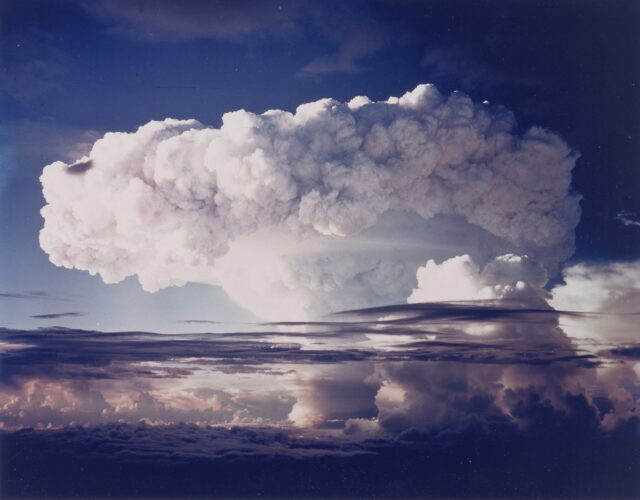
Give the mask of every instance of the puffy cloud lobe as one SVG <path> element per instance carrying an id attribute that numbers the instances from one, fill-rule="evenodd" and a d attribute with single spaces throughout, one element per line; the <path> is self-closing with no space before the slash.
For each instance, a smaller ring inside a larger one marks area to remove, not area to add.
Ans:
<path id="1" fill-rule="evenodd" d="M 589 263 L 580 263 L 564 268 L 562 275 L 564 283 L 553 288 L 550 304 L 557 309 L 598 313 L 587 317 L 565 317 L 562 321 L 563 329 L 573 337 L 603 340 L 637 340 L 637 318 L 640 311 L 640 261 L 633 262 Z"/>
<path id="2" fill-rule="evenodd" d="M 473 103 L 469 97 L 457 92 L 445 99 L 432 85 L 422 85 L 401 97 L 377 103 L 358 96 L 346 104 L 327 98 L 299 106 L 294 114 L 274 109 L 258 115 L 243 110 L 225 114 L 220 129 L 206 127 L 194 120 L 151 121 L 133 133 L 109 133 L 95 143 L 88 158 L 93 167 L 80 174 L 69 175 L 69 165 L 59 161 L 44 168 L 41 179 L 47 204 L 41 212 L 46 221 L 40 236 L 41 245 L 55 264 L 100 274 L 106 282 L 116 282 L 135 274 L 148 291 L 192 281 L 222 284 L 238 302 L 267 318 L 272 308 L 256 301 L 262 290 L 300 297 L 297 314 L 316 314 L 337 307 L 363 307 L 381 298 L 371 291 L 399 281 L 391 297 L 384 296 L 384 301 L 404 299 L 414 285 L 414 269 L 407 270 L 378 254 L 359 260 L 323 280 L 317 262 L 335 261 L 340 239 L 348 241 L 374 227 L 389 213 L 417 214 L 428 221 L 453 216 L 461 224 L 471 225 L 486 235 L 490 258 L 508 252 L 525 253 L 551 272 L 573 252 L 573 230 L 579 218 L 578 196 L 570 193 L 571 171 L 577 157 L 557 134 L 535 127 L 519 136 L 513 115 L 503 108 Z M 287 283 L 287 276 L 306 268 L 310 283 Z M 241 284 L 229 275 L 245 266 L 252 270 Z M 260 231 L 278 235 L 262 246 L 256 236 Z M 326 299 L 312 311 L 319 289 Z M 297 246 L 310 241 L 303 259 Z M 291 315 L 284 307 L 271 316 Z M 464 237 L 457 237 L 456 244 L 456 256 Z M 419 262 L 432 256 L 422 252 Z M 235 265 L 223 266 L 224 257 Z"/>
<path id="3" fill-rule="evenodd" d="M 43 379 L 28 379 L 16 387 L 0 386 L 2 401 L 0 405 L 0 429 L 9 429 L 29 427 L 45 428 L 62 427 L 72 422 L 82 425 L 98 424 L 116 421 L 134 423 L 141 421 L 160 423 L 192 422 L 208 425 L 245 425 L 284 424 L 292 405 L 291 398 L 282 392 L 266 390 L 255 393 L 234 389 L 235 394 L 206 387 L 185 388 L 174 394 L 165 388 L 161 391 L 157 389 L 153 392 L 141 391 L 126 385 L 82 382 L 71 380 L 52 381 Z M 142 384 L 138 378 L 132 387 Z"/>
<path id="4" fill-rule="evenodd" d="M 482 323 L 477 320 L 466 325 L 464 329 L 467 334 L 503 338 L 528 340 L 539 346 L 546 342 L 553 342 L 558 347 L 571 348 L 571 341 L 559 327 L 559 317 L 548 303 L 549 294 L 543 287 L 548 281 L 547 272 L 528 256 L 505 254 L 492 259 L 483 268 L 468 255 L 457 256 L 438 264 L 433 260 L 429 260 L 425 266 L 419 268 L 417 274 L 418 286 L 406 300 L 410 303 L 456 301 L 488 301 L 508 308 L 517 306 L 550 313 L 533 323 L 522 318 L 511 322 Z"/>
<path id="5" fill-rule="evenodd" d="M 407 299 L 409 303 L 425 302 L 506 299 L 517 299 L 534 300 L 544 298 L 546 294 L 542 289 L 548 279 L 546 271 L 527 256 L 507 254 L 492 259 L 483 269 L 468 255 L 457 256 L 438 264 L 433 259 L 428 261 L 425 266 L 419 268 L 417 274 L 418 286 Z"/>

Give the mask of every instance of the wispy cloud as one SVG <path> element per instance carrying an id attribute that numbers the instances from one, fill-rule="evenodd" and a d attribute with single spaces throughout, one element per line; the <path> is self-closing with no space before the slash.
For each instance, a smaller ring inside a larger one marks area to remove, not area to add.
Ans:
<path id="1" fill-rule="evenodd" d="M 333 73 L 358 73 L 365 69 L 363 62 L 367 57 L 373 55 L 385 46 L 389 40 L 389 35 L 386 30 L 374 24 L 367 25 L 349 26 L 342 30 L 338 37 L 338 47 L 336 52 L 317 57 L 299 71 L 298 76 L 305 77 Z"/>
<path id="2" fill-rule="evenodd" d="M 240 40 L 249 35 L 258 35 L 266 33 L 278 36 L 295 29 L 294 21 L 304 15 L 306 11 L 301 2 L 295 2 L 288 0 L 250 0 L 241 2 L 194 0 L 177 4 L 170 0 L 100 0 L 93 2 L 78 2 L 88 13 L 105 23 L 113 34 L 149 41 L 174 41 L 200 39 L 206 38 Z"/>
<path id="3" fill-rule="evenodd" d="M 639 217 L 637 213 L 626 210 L 622 210 L 616 215 L 615 219 L 622 223 L 624 226 L 633 227 L 640 227 L 640 221 Z"/>
<path id="4" fill-rule="evenodd" d="M 175 321 L 179 323 L 192 324 L 219 324 L 222 322 L 214 320 L 194 319 L 188 319 L 186 320 L 181 320 Z"/>
<path id="5" fill-rule="evenodd" d="M 486 59 L 486 54 L 479 53 L 472 47 L 451 43 L 445 47 L 437 45 L 426 49 L 420 64 L 430 71 L 430 76 L 436 81 L 453 81 L 464 90 L 470 92 L 478 89 L 483 90 L 505 86 L 531 88 L 539 86 L 543 83 L 532 75 L 518 74 L 511 70 L 502 69 L 495 64 Z"/>
<path id="6" fill-rule="evenodd" d="M 19 100 L 27 100 L 47 93 L 59 87 L 61 77 L 68 71 L 72 58 L 65 52 L 56 48 L 53 37 L 41 31 L 28 30 L 20 32 L 12 32 L 8 30 L 3 34 L 3 70 L 0 74 L 1 92 Z"/>
<path id="7" fill-rule="evenodd" d="M 148 377 L 180 377 L 170 361 L 179 364 L 184 377 L 203 367 L 228 372 L 235 370 L 259 372 L 280 365 L 302 364 L 321 365 L 368 361 L 388 362 L 414 360 L 449 361 L 468 364 L 513 365 L 545 365 L 567 363 L 588 367 L 597 365 L 602 361 L 596 354 L 579 351 L 556 326 L 558 316 L 583 314 L 491 304 L 480 301 L 476 303 L 404 304 L 344 312 L 333 316 L 339 321 L 264 324 L 252 331 L 166 335 L 147 332 L 98 332 L 58 327 L 35 330 L 0 329 L 0 340 L 7 343 L 31 346 L 7 351 L 1 358 L 4 365 L 3 377 L 6 382 L 14 377 L 35 376 L 86 378 L 119 378 L 124 371 L 137 372 L 140 363 L 153 363 L 153 368 L 144 368 Z M 468 325 L 495 325 L 491 333 L 479 336 L 467 333 Z M 33 316 L 39 319 L 74 317 L 81 313 L 56 313 Z M 343 321 L 342 318 L 357 318 L 353 321 Z"/>
<path id="8" fill-rule="evenodd" d="M 84 315 L 84 313 L 74 312 L 65 312 L 61 313 L 50 313 L 46 314 L 32 315 L 31 318 L 40 319 L 55 319 L 69 317 L 78 317 Z"/>
<path id="9" fill-rule="evenodd" d="M 358 316 L 372 318 L 382 318 L 377 320 L 381 323 L 402 323 L 422 321 L 469 322 L 493 322 L 505 320 L 533 322 L 551 317 L 568 316 L 582 316 L 591 314 L 586 312 L 559 311 L 551 308 L 535 308 L 524 306 L 516 300 L 503 299 L 498 301 L 488 300 L 483 300 L 452 302 L 437 302 L 401 304 L 337 312 L 333 316 Z M 386 320 L 385 316 L 393 316 Z M 401 317 L 392 317 L 397 314 Z"/>
<path id="10" fill-rule="evenodd" d="M 46 292 L 40 291 L 30 291 L 25 293 L 11 292 L 6 292 L 0 293 L 0 299 L 10 299 L 33 300 L 42 300 L 67 301 L 71 301 L 71 299 L 64 297 L 56 296 Z"/>

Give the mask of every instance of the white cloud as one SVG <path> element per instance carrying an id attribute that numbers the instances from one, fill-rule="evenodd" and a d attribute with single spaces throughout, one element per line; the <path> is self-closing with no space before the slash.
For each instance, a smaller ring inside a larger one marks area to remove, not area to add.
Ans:
<path id="1" fill-rule="evenodd" d="M 545 294 L 542 288 L 548 280 L 546 272 L 527 256 L 508 254 L 494 258 L 482 270 L 469 255 L 456 256 L 439 264 L 430 259 L 425 266 L 419 268 L 417 274 L 418 286 L 407 299 L 409 303 L 422 302 L 455 301 L 514 298 L 525 299 L 539 298 Z"/>
<path id="2" fill-rule="evenodd" d="M 222 285 L 237 302 L 267 319 L 308 317 L 344 307 L 359 307 L 404 299 L 415 285 L 415 269 L 429 258 L 440 260 L 468 253 L 480 266 L 506 253 L 524 254 L 550 274 L 573 252 L 573 230 L 579 219 L 578 196 L 570 192 L 571 172 L 577 157 L 559 136 L 536 126 L 519 136 L 513 115 L 505 109 L 474 103 L 460 92 L 444 98 L 432 85 L 422 85 L 401 97 L 375 103 L 362 96 L 344 104 L 329 98 L 299 106 L 295 113 L 276 110 L 257 115 L 242 110 L 225 114 L 221 129 L 209 128 L 194 120 L 167 120 L 145 124 L 133 133 L 109 133 L 95 143 L 89 155 L 93 167 L 78 175 L 68 175 L 68 164 L 59 161 L 45 167 L 41 179 L 47 204 L 41 211 L 46 221 L 39 240 L 54 264 L 101 274 L 105 282 L 116 282 L 135 274 L 148 291 L 192 281 Z"/>
<path id="3" fill-rule="evenodd" d="M 640 310 L 640 261 L 630 262 L 596 263 L 581 263 L 565 268 L 562 274 L 565 284 L 556 286 L 552 291 L 551 306 L 560 310 L 589 312 L 597 314 L 583 317 L 563 317 L 562 327 L 572 337 L 619 341 L 638 339 L 637 321 Z"/>

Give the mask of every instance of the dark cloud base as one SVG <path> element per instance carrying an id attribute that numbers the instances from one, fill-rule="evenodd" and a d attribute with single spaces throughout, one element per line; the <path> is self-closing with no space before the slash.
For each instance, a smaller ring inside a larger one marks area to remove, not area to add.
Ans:
<path id="1" fill-rule="evenodd" d="M 487 498 L 637 498 L 640 493 L 640 451 L 638 418 L 631 419 L 608 434 L 595 427 L 591 408 L 581 396 L 567 399 L 570 410 L 561 414 L 533 400 L 517 410 L 526 414 L 531 425 L 524 433 L 505 423 L 496 422 L 491 428 L 472 424 L 461 430 L 434 433 L 415 429 L 393 439 L 340 444 L 291 437 L 281 430 L 239 428 L 224 429 L 183 424 L 156 426 L 114 423 L 90 428 L 74 427 L 51 431 L 30 429 L 2 434 L 2 497 L 120 497 L 313 498 Z"/>

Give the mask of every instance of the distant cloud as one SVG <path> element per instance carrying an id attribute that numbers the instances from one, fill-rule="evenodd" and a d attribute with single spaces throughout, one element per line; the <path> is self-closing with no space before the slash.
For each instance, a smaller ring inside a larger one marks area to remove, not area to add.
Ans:
<path id="1" fill-rule="evenodd" d="M 341 313 L 336 321 L 282 324 L 282 328 L 268 329 L 268 325 L 255 331 L 166 335 L 144 332 L 99 332 L 57 327 L 30 331 L 26 330 L 0 329 L 0 342 L 33 347 L 13 350 L 3 361 L 5 379 L 32 377 L 46 373 L 49 378 L 120 378 L 125 373 L 136 373 L 138 363 L 153 363 L 153 369 L 144 368 L 145 376 L 156 378 L 188 376 L 193 370 L 203 366 L 227 372 L 261 372 L 282 365 L 302 364 L 315 365 L 347 364 L 352 362 L 416 360 L 449 361 L 463 364 L 522 365 L 541 365 L 563 364 L 594 366 L 601 361 L 595 355 L 579 352 L 555 326 L 558 318 L 577 314 L 520 306 L 516 303 L 501 303 L 472 302 L 468 303 L 403 304 Z M 486 326 L 494 325 L 495 329 L 481 335 L 465 332 L 469 325 Z M 63 317 L 63 313 L 36 316 L 41 319 Z M 554 346 L 552 350 L 540 349 L 541 345 Z M 186 364 L 177 371 L 174 362 Z M 365 318 L 347 322 L 341 318 Z M 98 337 L 101 341 L 98 348 L 95 342 Z"/>
<path id="2" fill-rule="evenodd" d="M 616 215 L 615 219 L 622 223 L 624 226 L 633 227 L 640 227 L 640 219 L 637 213 L 626 210 L 622 210 Z"/>
<path id="3" fill-rule="evenodd" d="M 215 1 L 195 0 L 179 3 L 169 0 L 99 0 L 94 2 L 77 2 L 82 8 L 99 20 L 107 24 L 111 33 L 122 36 L 152 42 L 158 42 L 203 39 L 214 39 L 241 42 L 253 37 L 268 36 L 272 37 L 297 36 L 304 30 L 311 30 L 318 33 L 330 44 L 336 47 L 335 53 L 318 56 L 300 70 L 297 75 L 301 77 L 331 73 L 356 73 L 364 69 L 363 60 L 381 49 L 389 40 L 388 29 L 381 23 L 376 23 L 368 5 L 358 2 L 351 5 L 337 2 L 330 5 L 314 0 L 301 1 L 281 0 Z"/>
<path id="4" fill-rule="evenodd" d="M 299 71 L 298 76 L 302 77 L 332 73 L 357 73 L 365 69 L 362 62 L 365 58 L 374 54 L 386 45 L 389 39 L 389 34 L 379 25 L 362 26 L 347 26 L 337 37 L 339 41 L 337 52 L 317 57 Z"/>
<path id="5" fill-rule="evenodd" d="M 144 423 L 112 423 L 89 426 L 70 426 L 60 429 L 29 429 L 11 433 L 0 431 L 4 454 L 4 466 L 12 471 L 2 481 L 2 496 L 31 498 L 35 492 L 58 498 L 78 497 L 221 498 L 303 498 L 312 495 L 324 498 L 463 498 L 472 497 L 547 498 L 636 498 L 638 493 L 637 418 L 609 433 L 596 427 L 597 412 L 582 395 L 564 394 L 561 408 L 555 408 L 533 391 L 510 408 L 523 421 L 519 428 L 490 413 L 492 402 L 479 397 L 466 405 L 487 406 L 488 423 L 469 419 L 463 426 L 455 426 L 455 419 L 448 419 L 446 428 L 413 427 L 369 441 L 355 437 L 309 436 L 297 430 L 264 427 L 208 426 L 191 424 L 151 425 Z M 452 381 L 448 395 L 455 399 L 457 386 Z M 394 415 L 387 415 L 386 425 L 391 428 Z M 363 428 L 367 419 L 353 420 Z"/>
<path id="6" fill-rule="evenodd" d="M 65 74 L 71 62 L 71 57 L 65 52 L 55 47 L 55 40 L 44 32 L 27 30 L 20 32 L 12 32 L 7 30 L 3 35 L 2 46 L 2 61 L 3 69 L 0 73 L 0 95 L 5 93 L 16 99 L 27 100 L 54 90 L 59 87 L 59 78 Z"/>
<path id="7" fill-rule="evenodd" d="M 0 299 L 11 299 L 34 300 L 43 300 L 66 301 L 70 301 L 71 299 L 64 297 L 56 296 L 43 291 L 32 291 L 24 293 L 16 293 L 8 292 L 0 293 Z"/>
<path id="8" fill-rule="evenodd" d="M 584 461 L 588 469 L 606 446 L 621 446 L 611 433 L 636 433 L 638 373 L 617 361 L 637 358 L 637 345 L 606 343 L 589 353 L 575 345 L 558 326 L 558 320 L 586 315 L 528 306 L 514 299 L 495 301 L 399 304 L 333 315 L 324 321 L 256 325 L 256 331 L 167 335 L 137 331 L 101 332 L 58 327 L 24 330 L 0 328 L 0 343 L 16 347 L 0 352 L 0 401 L 0 425 L 7 429 L 23 429 L 15 433 L 0 432 L 0 438 L 21 453 L 8 452 L 13 471 L 26 477 L 40 460 L 80 460 L 89 455 L 103 467 L 134 465 L 188 467 L 191 478 L 198 466 L 226 468 L 241 464 L 244 475 L 252 465 L 262 471 L 271 464 L 291 476 L 291 466 L 303 463 L 306 471 L 323 471 L 337 459 L 341 470 L 363 457 L 356 470 L 384 471 L 405 459 L 400 471 L 413 464 L 423 470 L 427 459 L 438 470 L 449 470 L 465 456 L 487 467 L 483 474 L 502 474 L 507 466 L 526 475 L 533 451 L 541 458 L 562 456 L 575 472 L 576 445 L 596 451 Z M 425 484 L 393 492 L 427 491 Z M 496 473 L 496 459 L 505 461 Z M 522 488 L 522 481 L 513 479 L 514 487 Z M 523 464 L 513 465 L 516 456 Z"/>
<path id="9" fill-rule="evenodd" d="M 34 170 L 37 166 L 39 172 L 44 164 L 59 160 L 63 160 L 72 163 L 88 154 L 92 145 L 101 135 L 99 131 L 93 129 L 89 130 L 63 124 L 53 119 L 33 120 L 21 119 L 11 121 L 5 120 L 0 125 L 0 138 L 11 144 L 11 153 L 20 160 L 20 168 L 13 167 L 13 175 L 34 175 Z"/>
<path id="10" fill-rule="evenodd" d="M 453 82 L 463 90 L 468 92 L 504 86 L 536 87 L 541 85 L 541 81 L 537 80 L 534 76 L 515 73 L 512 69 L 508 71 L 500 68 L 494 63 L 489 62 L 484 54 L 476 52 L 473 47 L 458 45 L 452 43 L 444 47 L 438 45 L 426 48 L 420 64 L 430 71 L 430 77 L 437 81 Z"/>
<path id="11" fill-rule="evenodd" d="M 577 338 L 592 338 L 602 341 L 610 340 L 617 341 L 632 341 L 638 339 L 638 319 L 640 315 L 640 260 L 629 262 L 589 262 L 577 263 L 566 267 L 562 273 L 564 283 L 556 286 L 551 290 L 552 297 L 550 303 L 554 308 L 578 311 L 587 311 L 601 314 L 591 315 L 580 315 L 562 318 L 561 324 L 568 334 Z"/>
<path id="12" fill-rule="evenodd" d="M 492 322 L 506 320 L 524 320 L 528 322 L 535 322 L 537 317 L 579 316 L 588 314 L 568 311 L 556 310 L 549 307 L 530 307 L 517 300 L 502 299 L 498 300 L 472 300 L 456 302 L 434 302 L 401 304 L 338 312 L 332 316 L 357 316 L 368 317 L 383 324 L 387 323 L 394 324 L 422 321 L 473 322 Z"/>
<path id="13" fill-rule="evenodd" d="M 182 320 L 176 321 L 180 323 L 193 324 L 219 324 L 222 322 L 213 320 L 192 319 L 186 319 L 188 320 Z"/>
<path id="14" fill-rule="evenodd" d="M 83 316 L 83 313 L 75 312 L 66 312 L 62 313 L 55 313 L 35 315 L 32 315 L 31 318 L 40 319 L 55 319 L 67 317 L 76 317 Z"/>
<path id="15" fill-rule="evenodd" d="M 108 24 L 112 33 L 138 39 L 150 41 L 175 41 L 207 38 L 239 40 L 246 36 L 267 33 L 278 36 L 295 29 L 294 21 L 305 13 L 302 2 L 287 0 L 249 0 L 240 2 L 224 1 L 193 0 L 186 2 L 177 2 L 170 0 L 98 0 L 94 2 L 79 1 L 78 5 L 97 18 Z"/>
<path id="16" fill-rule="evenodd" d="M 640 344 L 633 345 L 627 345 L 619 347 L 612 349 L 606 354 L 616 356 L 633 360 L 640 360 Z"/>
<path id="17" fill-rule="evenodd" d="M 408 302 L 427 302 L 490 299 L 518 299 L 524 302 L 543 304 L 546 293 L 542 288 L 548 280 L 547 272 L 531 259 L 526 256 L 507 254 L 496 257 L 482 268 L 468 255 L 457 256 L 438 264 L 433 260 L 429 260 L 424 267 L 419 268 L 417 274 L 418 286 L 408 298 Z"/>

